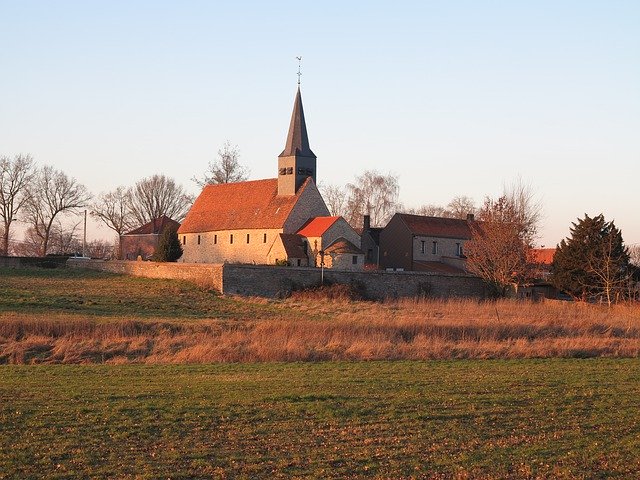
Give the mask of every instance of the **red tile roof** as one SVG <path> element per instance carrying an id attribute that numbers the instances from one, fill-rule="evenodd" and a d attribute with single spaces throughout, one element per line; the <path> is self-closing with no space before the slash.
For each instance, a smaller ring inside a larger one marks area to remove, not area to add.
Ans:
<path id="1" fill-rule="evenodd" d="M 138 235 L 159 234 L 164 231 L 165 228 L 171 227 L 176 228 L 180 227 L 180 223 L 166 216 L 162 216 L 153 220 L 146 224 L 131 231 L 126 233 L 125 235 Z"/>
<path id="2" fill-rule="evenodd" d="M 532 249 L 531 252 L 532 261 L 537 264 L 544 265 L 550 265 L 553 263 L 553 259 L 557 248 L 539 248 L 537 249 Z"/>
<path id="3" fill-rule="evenodd" d="M 315 217 L 310 219 L 298 230 L 297 234 L 307 237 L 320 237 L 341 217 L 337 216 L 324 216 L 322 217 Z"/>
<path id="4" fill-rule="evenodd" d="M 278 196 L 277 179 L 270 179 L 223 184 L 206 185 L 188 213 L 180 228 L 179 233 L 190 233 L 242 229 L 275 229 L 282 228 L 291 211 L 310 181 L 308 177 L 295 195 L 287 196 Z"/>
<path id="5" fill-rule="evenodd" d="M 348 254 L 362 254 L 363 252 L 356 246 L 352 243 L 342 237 L 338 239 L 325 249 L 325 253 Z"/>
<path id="6" fill-rule="evenodd" d="M 466 273 L 463 269 L 458 268 L 441 262 L 433 261 L 413 261 L 413 270 L 418 271 L 428 272 L 443 273 L 455 273 L 459 274 Z"/>
<path id="7" fill-rule="evenodd" d="M 398 213 L 397 214 L 413 234 L 438 237 L 468 239 L 472 238 L 468 220 L 457 219 L 425 216 Z"/>

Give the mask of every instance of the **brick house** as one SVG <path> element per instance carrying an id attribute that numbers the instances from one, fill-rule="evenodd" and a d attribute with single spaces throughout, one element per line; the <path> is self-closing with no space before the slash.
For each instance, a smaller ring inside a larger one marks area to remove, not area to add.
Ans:
<path id="1" fill-rule="evenodd" d="M 180 223 L 166 216 L 162 216 L 153 220 L 142 226 L 120 236 L 120 258 L 126 260 L 135 260 L 139 257 L 147 261 L 155 252 L 161 234 L 168 228 L 177 229 L 180 227 Z"/>
<path id="2" fill-rule="evenodd" d="M 343 229 L 343 222 L 337 222 L 334 217 L 329 217 L 329 211 L 316 185 L 316 157 L 309 145 L 300 90 L 298 87 L 285 147 L 278 159 L 277 178 L 225 184 L 206 185 L 194 203 L 177 232 L 185 253 L 179 261 L 193 263 L 243 263 L 264 264 L 285 263 L 298 266 L 314 265 L 314 258 L 308 238 L 300 230 L 314 220 L 321 223 L 339 224 L 327 233 L 338 238 L 333 232 Z M 345 239 L 353 243 L 355 248 L 359 250 L 360 238 L 352 229 L 346 235 Z"/>
<path id="3" fill-rule="evenodd" d="M 381 267 L 387 269 L 398 269 L 416 271 L 427 271 L 445 273 L 465 273 L 465 267 L 464 244 L 471 239 L 470 222 L 474 222 L 472 214 L 466 220 L 396 213 L 379 234 L 380 262 Z"/>

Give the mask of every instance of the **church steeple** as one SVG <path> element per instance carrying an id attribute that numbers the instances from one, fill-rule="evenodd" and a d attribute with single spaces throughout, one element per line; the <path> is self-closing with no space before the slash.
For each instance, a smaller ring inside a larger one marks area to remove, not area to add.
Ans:
<path id="1" fill-rule="evenodd" d="M 315 183 L 316 177 L 316 156 L 310 148 L 309 143 L 300 90 L 298 86 L 285 147 L 278 159 L 278 195 L 294 195 L 307 177 L 312 177 Z"/>
<path id="2" fill-rule="evenodd" d="M 300 88 L 298 87 L 296 95 L 289 129 L 285 148 L 279 157 L 300 155 L 301 156 L 316 158 L 315 154 L 310 150 L 302 101 L 301 97 Z"/>

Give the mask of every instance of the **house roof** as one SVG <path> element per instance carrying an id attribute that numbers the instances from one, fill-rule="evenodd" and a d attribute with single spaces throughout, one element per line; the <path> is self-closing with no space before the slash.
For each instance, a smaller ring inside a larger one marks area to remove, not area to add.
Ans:
<path id="1" fill-rule="evenodd" d="M 180 227 L 180 223 L 170 218 L 165 215 L 152 220 L 146 224 L 131 231 L 124 234 L 125 235 L 140 235 L 159 234 L 167 228 L 171 227 L 176 228 Z"/>
<path id="2" fill-rule="evenodd" d="M 418 271 L 440 273 L 458 273 L 456 274 L 466 273 L 464 270 L 441 262 L 433 261 L 413 261 L 413 270 Z"/>
<path id="3" fill-rule="evenodd" d="M 307 254 L 304 247 L 305 243 L 302 236 L 297 234 L 287 234 L 281 233 L 280 236 L 283 246 L 288 258 L 308 258 Z"/>
<path id="4" fill-rule="evenodd" d="M 467 239 L 471 239 L 471 231 L 468 220 L 426 216 L 399 213 L 396 214 L 413 234 L 420 235 L 438 237 Z"/>
<path id="5" fill-rule="evenodd" d="M 333 242 L 330 246 L 326 247 L 324 251 L 328 254 L 332 253 L 337 254 L 362 254 L 363 252 L 357 247 L 352 243 L 342 237 Z"/>
<path id="6" fill-rule="evenodd" d="M 294 195 L 284 195 L 278 196 L 278 179 L 270 179 L 223 184 L 206 185 L 188 213 L 180 228 L 178 233 L 189 233 L 241 229 L 277 229 L 282 227 L 302 193 L 312 179 L 308 177 Z"/>
<path id="7" fill-rule="evenodd" d="M 557 248 L 537 248 L 531 250 L 531 257 L 533 262 L 537 264 L 544 265 L 550 265 L 553 263 L 553 259 Z"/>
<path id="8" fill-rule="evenodd" d="M 310 219 L 298 230 L 297 234 L 307 237 L 320 237 L 341 217 L 337 216 L 323 216 L 321 217 L 315 217 Z"/>
<path id="9" fill-rule="evenodd" d="M 301 97 L 299 86 L 296 95 L 289 129 L 286 144 L 284 150 L 279 156 L 281 157 L 290 156 L 299 156 L 316 158 L 315 154 L 310 149 Z"/>

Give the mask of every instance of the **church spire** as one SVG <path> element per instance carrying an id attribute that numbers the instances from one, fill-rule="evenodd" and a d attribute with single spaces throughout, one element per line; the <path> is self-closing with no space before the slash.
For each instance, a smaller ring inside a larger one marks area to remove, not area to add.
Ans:
<path id="1" fill-rule="evenodd" d="M 285 147 L 279 157 L 294 156 L 299 156 L 317 158 L 310 148 L 301 96 L 299 85 L 296 94 L 289 130 Z"/>
<path id="2" fill-rule="evenodd" d="M 294 195 L 309 176 L 315 183 L 316 179 L 316 156 L 310 148 L 307 133 L 305 120 L 300 90 L 298 86 L 292 115 L 285 148 L 278 158 L 278 195 Z"/>

